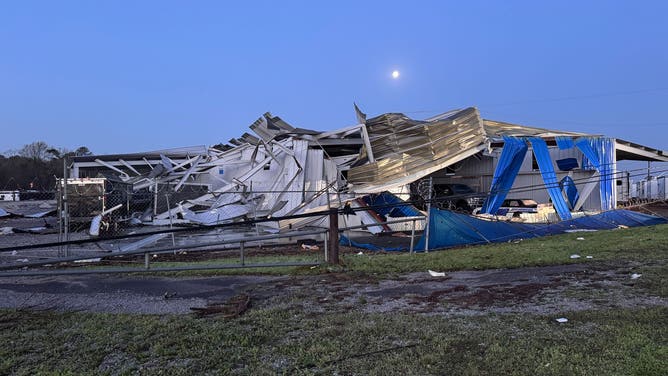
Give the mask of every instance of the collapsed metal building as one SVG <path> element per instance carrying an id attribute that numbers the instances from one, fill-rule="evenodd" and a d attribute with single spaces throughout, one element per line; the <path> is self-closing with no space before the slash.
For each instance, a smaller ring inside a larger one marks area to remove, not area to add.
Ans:
<path id="1" fill-rule="evenodd" d="M 427 215 L 417 209 L 374 211 L 372 195 L 387 193 L 401 200 L 412 202 L 417 193 L 432 198 L 434 184 L 463 184 L 486 196 L 486 202 L 481 211 L 493 215 L 504 198 L 529 198 L 541 203 L 550 203 L 543 219 L 550 221 L 569 218 L 571 212 L 611 210 L 628 197 L 629 174 L 617 171 L 617 160 L 668 161 L 663 151 L 604 136 L 531 127 L 483 119 L 476 107 L 454 110 L 423 120 L 412 119 L 400 113 L 388 113 L 370 119 L 355 106 L 357 125 L 331 131 L 318 131 L 294 127 L 278 117 L 266 113 L 250 126 L 251 132 L 217 147 L 190 147 L 129 154 L 74 157 L 70 171 L 71 181 L 102 177 L 121 194 L 114 203 L 107 197 L 101 197 L 99 212 L 118 206 L 118 220 L 136 224 L 157 225 L 185 223 L 210 225 L 261 218 L 279 218 L 274 222 L 263 223 L 267 231 L 278 231 L 309 226 L 326 226 L 326 216 L 300 217 L 294 216 L 345 206 L 370 209 L 345 218 L 348 225 L 364 225 L 373 233 L 407 230 L 405 223 L 386 223 L 391 216 L 410 217 Z M 416 187 L 429 179 L 428 194 L 416 192 Z"/>

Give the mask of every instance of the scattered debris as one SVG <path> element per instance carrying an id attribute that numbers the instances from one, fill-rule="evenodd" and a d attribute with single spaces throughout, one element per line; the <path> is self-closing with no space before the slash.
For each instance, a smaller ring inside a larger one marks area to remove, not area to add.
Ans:
<path id="1" fill-rule="evenodd" d="M 13 256 L 15 256 L 19 253 L 18 252 L 14 250 L 14 251 L 11 252 L 12 257 Z"/>
<path id="2" fill-rule="evenodd" d="M 572 254 L 571 256 L 570 254 L 570 259 L 577 259 L 581 257 L 580 255 L 576 254 Z"/>
<path id="3" fill-rule="evenodd" d="M 178 294 L 175 292 L 165 292 L 163 296 L 164 299 L 167 300 L 172 298 L 176 296 Z"/>
<path id="4" fill-rule="evenodd" d="M 92 219 L 91 224 L 89 230 L 89 234 L 92 236 L 100 236 L 100 229 L 102 225 L 104 216 L 109 214 L 117 210 L 123 206 L 121 203 L 111 208 L 103 211 Z"/>
<path id="5" fill-rule="evenodd" d="M 157 242 L 161 239 L 165 237 L 170 234 L 162 233 L 164 234 L 157 234 L 151 235 L 138 241 L 125 245 L 120 247 L 119 251 L 123 252 L 128 251 L 133 251 L 144 247 L 148 245 L 153 244 Z"/>
<path id="6" fill-rule="evenodd" d="M 309 250 L 316 251 L 320 249 L 318 245 L 312 244 L 314 245 L 310 245 L 308 244 L 302 243 L 301 245 L 302 249 L 307 250 Z"/>
<path id="7" fill-rule="evenodd" d="M 190 309 L 197 315 L 201 317 L 211 315 L 222 314 L 226 318 L 231 318 L 236 317 L 244 313 L 250 307 L 250 296 L 246 294 L 240 294 L 229 299 L 227 302 L 223 303 L 211 304 L 206 307 L 191 307 Z"/>
<path id="8" fill-rule="evenodd" d="M 584 237 L 579 237 L 575 239 L 581 241 L 584 240 L 586 239 Z"/>
<path id="9" fill-rule="evenodd" d="M 641 274 L 634 273 L 631 275 L 631 279 L 637 279 L 641 277 L 643 275 Z"/>
<path id="10" fill-rule="evenodd" d="M 563 318 L 558 318 L 555 320 L 559 323 L 564 323 L 568 322 L 568 319 L 566 318 L 561 317 Z"/>
<path id="11" fill-rule="evenodd" d="M 587 255 L 586 258 L 589 259 L 593 259 L 593 256 L 589 255 Z"/>
<path id="12" fill-rule="evenodd" d="M 24 259 L 18 259 L 15 261 L 19 262 L 23 262 L 25 263 L 30 261 L 26 258 L 22 258 Z"/>
<path id="13" fill-rule="evenodd" d="M 429 274 L 433 277 L 445 277 L 446 275 L 446 273 L 444 272 L 435 272 L 437 271 L 428 270 Z"/>
<path id="14" fill-rule="evenodd" d="M 361 251 L 356 254 L 358 255 L 363 255 L 365 254 Z"/>
<path id="15" fill-rule="evenodd" d="M 0 235 L 6 235 L 14 233 L 13 228 L 11 227 L 0 227 Z"/>
<path id="16" fill-rule="evenodd" d="M 101 258 L 91 258 L 89 259 L 75 260 L 74 263 L 87 263 L 100 262 L 101 260 Z"/>

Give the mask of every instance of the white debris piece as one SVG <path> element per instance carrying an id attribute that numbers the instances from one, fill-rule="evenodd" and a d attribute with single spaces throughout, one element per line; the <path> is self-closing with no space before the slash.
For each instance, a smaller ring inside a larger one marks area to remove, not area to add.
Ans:
<path id="1" fill-rule="evenodd" d="M 571 256 L 570 254 L 570 259 L 577 259 L 581 257 L 580 255 L 576 254 L 572 254 Z"/>
<path id="2" fill-rule="evenodd" d="M 358 255 L 363 255 L 365 254 L 361 251 L 356 254 Z"/>
<path id="3" fill-rule="evenodd" d="M 593 256 L 589 255 L 587 255 L 586 258 L 589 259 L 593 259 Z"/>
<path id="4" fill-rule="evenodd" d="M 90 258 L 92 259 L 88 259 L 76 260 L 73 262 L 77 263 L 90 263 L 97 262 L 101 261 L 101 258 Z"/>
<path id="5" fill-rule="evenodd" d="M 563 318 L 558 318 L 555 320 L 559 323 L 564 323 L 568 322 L 568 319 L 566 318 L 561 317 Z"/>
<path id="6" fill-rule="evenodd" d="M 433 277 L 444 277 L 446 276 L 445 272 L 438 272 L 430 270 L 428 270 L 429 274 Z"/>
<path id="7" fill-rule="evenodd" d="M 579 237 L 575 239 L 581 241 L 582 241 L 586 239 L 583 237 Z"/>
<path id="8" fill-rule="evenodd" d="M 307 250 L 311 250 L 315 251 L 319 250 L 319 246 L 315 244 L 303 244 L 305 243 L 301 244 L 302 249 Z"/>
<path id="9" fill-rule="evenodd" d="M 25 262 L 23 263 L 29 262 L 29 260 L 25 258 L 23 259 L 18 259 L 15 261 L 20 262 Z"/>
<path id="10" fill-rule="evenodd" d="M 637 279 L 641 277 L 643 275 L 641 274 L 634 273 L 631 275 L 631 279 Z"/>

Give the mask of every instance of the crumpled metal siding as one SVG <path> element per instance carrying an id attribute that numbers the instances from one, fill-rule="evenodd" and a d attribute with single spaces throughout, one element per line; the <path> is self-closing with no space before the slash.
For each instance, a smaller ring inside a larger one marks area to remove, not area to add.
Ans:
<path id="1" fill-rule="evenodd" d="M 544 137 L 551 136 L 582 136 L 586 134 L 582 133 L 562 131 L 557 131 L 543 128 L 531 127 L 509 123 L 490 120 L 485 119 L 483 122 L 486 134 L 490 137 L 502 138 L 504 136 L 526 137 L 533 136 L 540 136 Z"/>
<path id="2" fill-rule="evenodd" d="M 364 185 L 387 184 L 394 180 L 398 180 L 410 175 L 415 175 L 437 165 L 443 160 L 452 158 L 486 142 L 486 136 L 481 117 L 477 109 L 472 107 L 457 112 L 446 118 L 429 122 L 413 120 L 402 114 L 394 113 L 386 114 L 367 120 L 366 124 L 374 157 L 376 162 L 354 167 L 348 171 L 348 182 L 354 185 Z"/>

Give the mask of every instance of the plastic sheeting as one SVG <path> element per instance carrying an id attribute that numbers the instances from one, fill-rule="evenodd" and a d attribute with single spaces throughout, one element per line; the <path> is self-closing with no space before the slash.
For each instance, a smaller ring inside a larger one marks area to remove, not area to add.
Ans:
<path id="1" fill-rule="evenodd" d="M 558 148 L 561 150 L 569 149 L 574 147 L 575 145 L 571 137 L 563 136 L 556 136 L 555 138 Z"/>
<path id="2" fill-rule="evenodd" d="M 567 220 L 572 218 L 569 207 L 564 198 L 559 187 L 559 183 L 552 162 L 546 142 L 541 138 L 533 137 L 529 139 L 532 145 L 535 156 L 546 188 L 557 213 L 562 220 Z"/>
<path id="3" fill-rule="evenodd" d="M 404 251 L 409 249 L 406 247 L 381 247 L 377 245 L 369 243 L 364 243 L 358 242 L 347 237 L 341 234 L 339 237 L 339 244 L 343 246 L 349 246 L 357 248 L 366 249 L 376 251 Z"/>
<path id="4" fill-rule="evenodd" d="M 565 194 L 568 201 L 569 207 L 572 210 L 579 197 L 579 193 L 574 181 L 570 176 L 565 176 L 560 183 L 561 188 Z"/>
<path id="5" fill-rule="evenodd" d="M 423 216 L 423 214 L 415 207 L 411 204 L 407 203 L 392 193 L 385 191 L 378 194 L 374 194 L 363 197 L 364 202 L 368 205 L 373 207 L 373 210 L 379 214 L 391 217 L 400 217 Z"/>
<path id="6" fill-rule="evenodd" d="M 583 137 L 575 140 L 575 145 L 584 153 L 583 164 L 583 169 L 590 164 L 600 173 L 600 186 L 601 210 L 609 210 L 613 209 L 615 204 L 614 199 L 615 190 L 614 179 L 614 140 L 610 138 L 606 138 L 600 137 L 596 138 L 588 137 Z"/>
<path id="7" fill-rule="evenodd" d="M 447 248 L 456 246 L 480 244 L 496 242 L 505 242 L 511 240 L 559 234 L 575 230 L 594 230 L 615 229 L 621 225 L 631 227 L 663 224 L 668 223 L 667 219 L 625 210 L 613 210 L 594 215 L 564 221 L 554 224 L 529 224 L 483 220 L 469 215 L 461 214 L 445 210 L 431 209 L 429 225 L 429 249 Z M 415 245 L 415 250 L 423 250 L 425 246 L 425 235 Z"/>
<path id="8" fill-rule="evenodd" d="M 506 136 L 504 139 L 504 145 L 501 156 L 495 170 L 489 196 L 485 201 L 481 209 L 481 213 L 496 213 L 502 204 L 511 188 L 520 168 L 528 147 L 524 140 Z"/>

